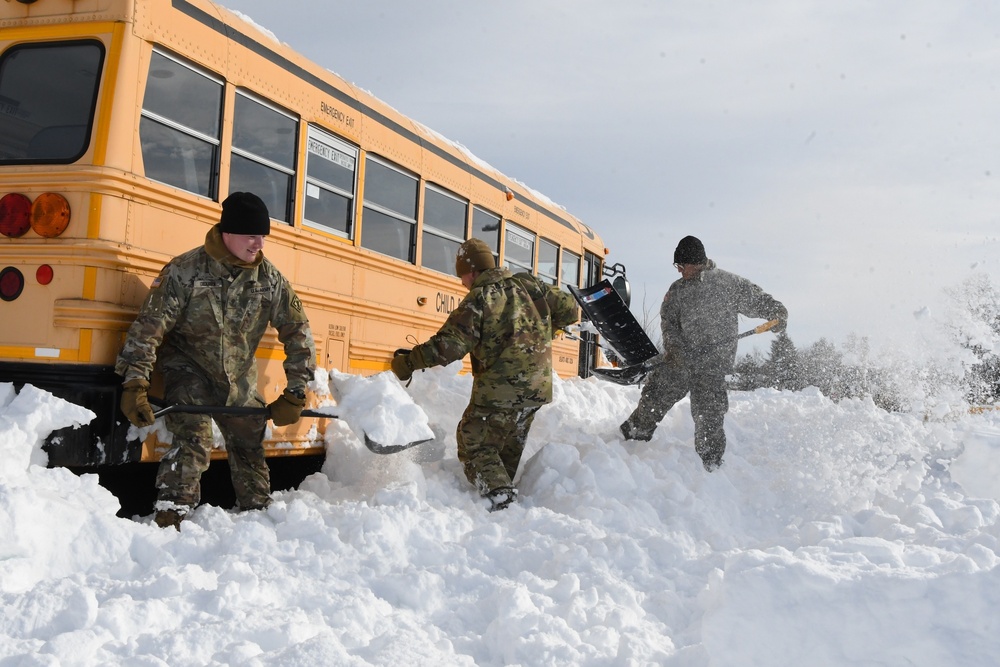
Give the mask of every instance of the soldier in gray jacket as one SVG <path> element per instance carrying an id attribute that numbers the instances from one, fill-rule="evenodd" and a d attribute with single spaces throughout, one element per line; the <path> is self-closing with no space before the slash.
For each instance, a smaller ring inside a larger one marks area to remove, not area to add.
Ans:
<path id="1" fill-rule="evenodd" d="M 472 396 L 457 429 L 458 456 L 467 478 L 491 504 L 491 510 L 504 508 L 517 497 L 513 482 L 533 419 L 539 408 L 552 400 L 551 342 L 556 331 L 578 320 L 577 306 L 572 296 L 540 281 L 529 273 L 512 274 L 508 269 L 497 268 L 490 248 L 481 240 L 474 238 L 466 241 L 458 248 L 455 273 L 470 291 L 435 335 L 406 354 L 393 357 L 392 370 L 403 382 L 410 378 L 414 370 L 448 364 L 471 354 L 473 381 Z"/>
<path id="2" fill-rule="evenodd" d="M 725 377 L 733 371 L 737 351 L 738 315 L 780 321 L 771 331 L 781 333 L 787 325 L 787 309 L 755 284 L 739 276 L 719 269 L 707 258 L 702 241 L 692 236 L 685 236 L 679 243 L 674 254 L 674 265 L 682 276 L 667 290 L 660 312 L 664 352 L 660 361 L 647 376 L 638 406 L 620 428 L 626 439 L 649 441 L 659 423 L 672 406 L 690 392 L 692 413 L 695 424 L 695 448 L 709 473 L 721 466 L 726 444 L 724 417 L 729 408 Z"/>
<path id="3" fill-rule="evenodd" d="M 135 427 L 149 426 L 155 421 L 146 394 L 155 362 L 162 371 L 165 387 L 165 401 L 170 404 L 245 406 L 263 407 L 265 403 L 258 391 L 255 352 L 268 326 L 274 326 L 284 347 L 285 391 L 268 406 L 270 418 L 277 427 L 294 423 L 301 417 L 307 383 L 313 379 L 316 355 L 314 342 L 303 306 L 288 281 L 262 253 L 264 238 L 270 231 L 270 218 L 264 202 L 252 193 L 234 192 L 223 202 L 220 222 L 208 231 L 204 245 L 172 259 L 154 281 L 136 320 L 132 323 L 115 369 L 124 379 L 121 410 Z M 200 501 L 200 479 L 210 463 L 212 444 L 212 415 L 173 413 L 166 415 L 166 425 L 174 438 L 160 464 L 156 482 L 158 493 L 155 521 L 160 527 L 176 527 Z M 262 444 L 266 425 L 265 416 L 213 416 L 224 438 L 237 500 L 241 509 L 260 509 L 270 504 L 270 480 Z"/>

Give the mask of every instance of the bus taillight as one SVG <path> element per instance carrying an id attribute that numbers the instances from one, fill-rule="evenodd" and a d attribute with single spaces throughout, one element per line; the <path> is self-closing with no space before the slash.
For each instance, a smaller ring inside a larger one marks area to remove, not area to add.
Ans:
<path id="1" fill-rule="evenodd" d="M 63 196 L 56 193 L 47 192 L 39 195 L 31 205 L 31 228 L 40 236 L 47 238 L 53 238 L 60 235 L 68 226 L 70 219 L 70 209 L 68 201 Z"/>
<path id="2" fill-rule="evenodd" d="M 19 297 L 24 287 L 24 278 L 22 273 L 16 268 L 8 266 L 0 271 L 0 299 L 7 301 L 13 301 Z"/>
<path id="3" fill-rule="evenodd" d="M 0 198 L 0 233 L 8 237 L 14 238 L 22 236 L 30 227 L 31 201 L 27 196 L 19 193 L 9 193 Z"/>

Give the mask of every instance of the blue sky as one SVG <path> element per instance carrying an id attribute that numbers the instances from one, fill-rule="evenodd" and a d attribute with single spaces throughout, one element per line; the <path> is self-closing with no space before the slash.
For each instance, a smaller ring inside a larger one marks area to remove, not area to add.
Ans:
<path id="1" fill-rule="evenodd" d="M 928 323 L 914 312 L 942 313 L 943 288 L 958 285 L 972 272 L 1000 273 L 1000 142 L 997 129 L 1000 106 L 1000 6 L 986 2 L 765 0 L 761 2 L 624 2 L 517 0 L 501 3 L 386 0 L 332 5 L 319 1 L 229 0 L 223 4 L 271 31 L 279 40 L 469 150 L 494 167 L 549 197 L 598 231 L 612 252 L 609 261 L 625 263 L 633 286 L 633 309 L 641 319 L 651 316 L 676 273 L 671 264 L 675 243 L 688 233 L 700 237 L 719 266 L 753 280 L 789 306 L 791 337 L 801 348 L 822 337 L 839 343 L 852 333 L 896 343 Z"/>

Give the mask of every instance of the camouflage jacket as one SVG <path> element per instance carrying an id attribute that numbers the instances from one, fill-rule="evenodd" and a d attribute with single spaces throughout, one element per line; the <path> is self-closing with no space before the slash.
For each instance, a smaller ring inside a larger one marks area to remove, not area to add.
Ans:
<path id="1" fill-rule="evenodd" d="M 285 351 L 284 367 L 288 389 L 303 390 L 313 378 L 316 352 L 308 321 L 301 303 L 288 282 L 275 266 L 260 253 L 254 262 L 244 265 L 227 251 L 217 225 L 207 234 L 205 246 L 191 250 L 171 260 L 154 281 L 137 318 L 130 327 L 125 344 L 117 359 L 116 372 L 127 380 L 135 378 L 148 379 L 157 360 L 168 379 L 171 369 L 193 372 L 229 392 L 228 404 L 246 403 L 248 397 L 258 397 L 255 352 L 268 326 L 274 326 Z"/>
<path id="2" fill-rule="evenodd" d="M 662 333 L 667 359 L 675 358 L 696 370 L 710 370 L 727 373 L 732 372 L 737 350 L 738 315 L 754 318 L 773 319 L 787 317 L 787 310 L 782 304 L 755 284 L 735 274 L 717 268 L 710 259 L 707 268 L 692 280 L 677 279 L 670 287 L 664 298 L 660 312 Z"/>
<path id="3" fill-rule="evenodd" d="M 474 378 L 471 402 L 477 406 L 506 408 L 539 406 L 550 402 L 552 397 L 551 341 L 558 330 L 578 320 L 578 310 L 572 295 L 540 282 L 528 273 L 511 274 L 507 269 L 497 268 L 481 272 L 466 296 L 453 311 L 438 333 L 411 351 L 410 361 L 418 368 L 449 364 L 470 353 Z"/>

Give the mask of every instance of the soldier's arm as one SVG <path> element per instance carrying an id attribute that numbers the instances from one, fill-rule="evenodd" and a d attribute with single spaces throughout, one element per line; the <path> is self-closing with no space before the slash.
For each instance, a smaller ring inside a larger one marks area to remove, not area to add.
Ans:
<path id="1" fill-rule="evenodd" d="M 673 286 L 665 294 L 660 310 L 660 317 L 661 333 L 665 359 L 679 362 L 683 359 L 682 334 L 680 323 L 680 314 L 676 300 L 672 300 Z"/>
<path id="2" fill-rule="evenodd" d="M 788 313 L 786 307 L 772 296 L 754 283 L 744 278 L 737 276 L 737 293 L 739 297 L 737 307 L 739 313 L 751 318 L 787 320 Z"/>
<path id="3" fill-rule="evenodd" d="M 454 310 L 436 334 L 425 342 L 413 348 L 410 353 L 409 359 L 414 369 L 445 365 L 464 358 L 478 344 L 484 311 L 478 299 L 480 293 L 470 292 Z"/>
<path id="4" fill-rule="evenodd" d="M 554 286 L 549 286 L 546 296 L 546 300 L 549 306 L 551 317 L 553 332 L 576 322 L 579 320 L 579 309 L 576 301 L 570 293 L 560 290 Z"/>
<path id="5" fill-rule="evenodd" d="M 172 266 L 168 264 L 154 281 L 136 319 L 129 328 L 124 345 L 116 361 L 116 372 L 127 380 L 136 379 L 149 380 L 156 360 L 157 351 L 165 336 L 173 327 L 187 302 L 187 295 Z"/>
<path id="6" fill-rule="evenodd" d="M 283 367 L 286 377 L 287 388 L 294 392 L 304 391 L 308 383 L 313 380 L 316 362 L 315 344 L 303 305 L 288 282 L 282 277 L 279 282 L 279 296 L 272 305 L 273 310 L 271 322 L 277 331 L 279 340 L 283 345 L 285 356 Z"/>

